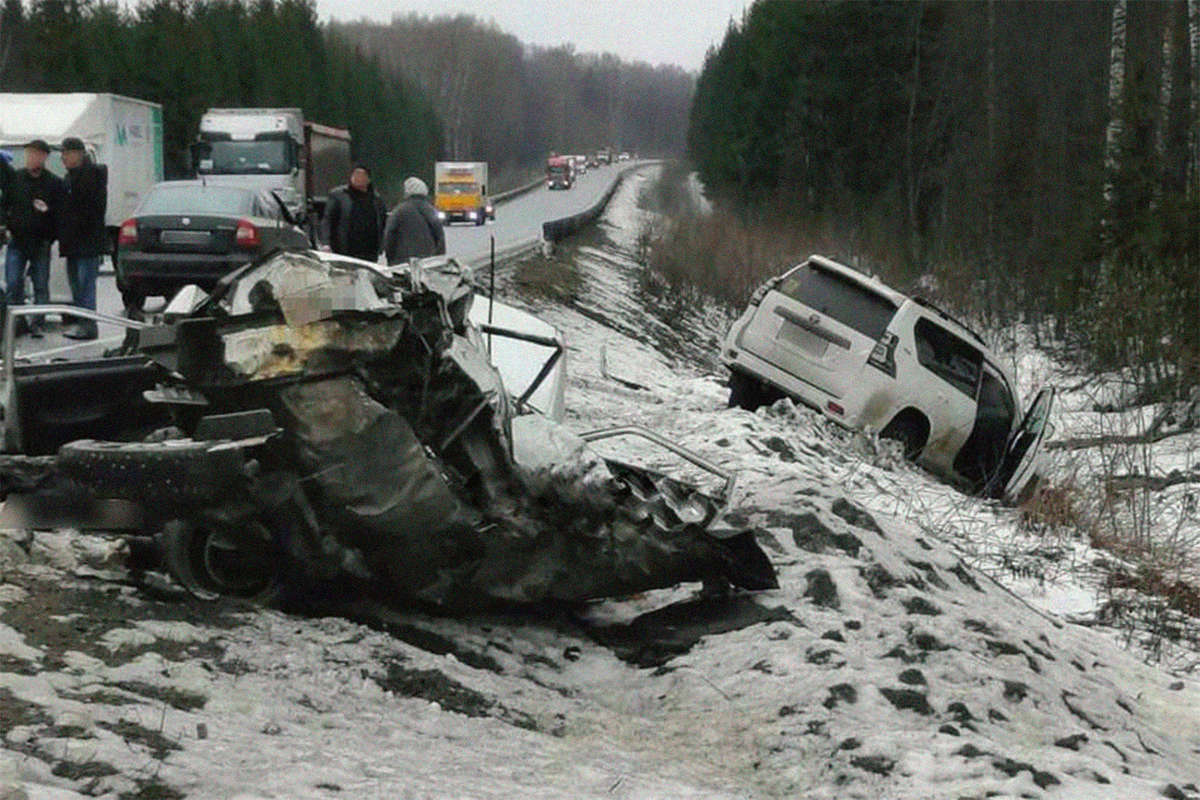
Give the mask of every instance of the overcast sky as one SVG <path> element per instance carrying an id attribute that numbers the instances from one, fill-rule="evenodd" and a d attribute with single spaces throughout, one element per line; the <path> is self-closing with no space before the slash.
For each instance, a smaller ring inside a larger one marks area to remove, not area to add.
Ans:
<path id="1" fill-rule="evenodd" d="M 414 12 L 431 15 L 467 13 L 485 20 L 493 19 L 500 28 L 515 35 L 525 43 L 550 46 L 572 43 L 579 52 L 612 52 L 628 60 L 673 64 L 698 72 L 709 46 L 720 42 L 731 18 L 739 19 L 751 0 L 551 0 L 457 0 L 452 4 L 441 0 L 318 0 L 317 5 L 321 20 L 333 18 L 343 20 L 369 19 L 387 23 L 393 15 Z"/>

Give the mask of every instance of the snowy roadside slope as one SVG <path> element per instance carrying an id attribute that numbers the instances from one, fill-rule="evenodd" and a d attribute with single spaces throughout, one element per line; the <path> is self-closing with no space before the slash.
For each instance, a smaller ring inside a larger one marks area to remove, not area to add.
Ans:
<path id="1" fill-rule="evenodd" d="M 1200 686 L 1176 682 L 1091 633 L 1040 616 L 999 586 L 968 571 L 944 546 L 846 500 L 839 488 L 796 467 L 812 458 L 797 451 L 795 463 L 758 455 L 764 477 L 743 483 L 739 513 L 764 527 L 763 538 L 780 572 L 781 590 L 750 597 L 699 599 L 693 586 L 595 606 L 582 627 L 513 616 L 449 620 L 371 610 L 375 629 L 337 618 L 301 619 L 266 611 L 219 607 L 210 621 L 200 607 L 152 602 L 120 586 L 97 587 L 79 561 L 83 538 L 6 549 L 0 696 L 9 770 L 30 784 L 131 792 L 152 779 L 192 797 L 329 797 L 337 791 L 368 797 L 511 797 L 535 790 L 542 797 L 676 797 L 947 798 L 988 796 L 1152 799 L 1172 785 L 1186 798 L 1200 768 Z M 730 448 L 782 426 L 777 418 L 714 410 L 710 427 L 728 435 Z M 698 392 L 664 403 L 681 417 L 701 415 Z"/>
<path id="2" fill-rule="evenodd" d="M 1200 795 L 1200 685 L 1145 666 L 1103 637 L 1044 615 L 964 564 L 947 544 L 868 503 L 870 491 L 929 493 L 936 484 L 814 416 L 784 407 L 754 413 L 727 409 L 720 381 L 574 310 L 545 308 L 543 315 L 566 330 L 571 349 L 570 425 L 580 428 L 640 421 L 740 473 L 731 523 L 755 525 L 779 572 L 779 591 L 705 599 L 695 584 L 590 606 L 586 611 L 444 618 L 349 604 L 341 617 L 303 618 L 227 603 L 158 600 L 121 582 L 120 552 L 101 540 L 69 533 L 0 532 L 0 795 L 40 797 L 362 798 L 885 798 L 889 800 L 1012 797 L 1133 800 Z M 633 190 L 620 191 L 609 214 L 629 213 Z M 597 345 L 605 343 L 607 369 L 625 384 L 601 375 Z M 628 446 L 654 464 L 658 455 Z"/>

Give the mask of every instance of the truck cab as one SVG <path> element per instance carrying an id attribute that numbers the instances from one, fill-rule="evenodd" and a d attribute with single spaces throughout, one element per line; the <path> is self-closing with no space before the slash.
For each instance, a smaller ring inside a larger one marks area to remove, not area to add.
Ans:
<path id="1" fill-rule="evenodd" d="M 550 156 L 547 161 L 547 188 L 551 190 L 558 189 L 572 189 L 575 177 L 575 172 L 569 158 L 565 156 Z"/>
<path id="2" fill-rule="evenodd" d="M 481 226 L 489 219 L 494 219 L 494 209 L 488 199 L 487 188 L 487 164 L 483 162 L 436 162 L 435 167 L 434 205 L 443 222 L 468 222 Z"/>
<path id="3" fill-rule="evenodd" d="M 192 162 L 197 175 L 210 183 L 237 186 L 276 193 L 296 219 L 304 218 L 307 209 L 305 164 L 303 159 L 304 125 L 303 112 L 297 108 L 274 109 L 210 109 L 202 116 L 198 140 L 192 145 Z"/>

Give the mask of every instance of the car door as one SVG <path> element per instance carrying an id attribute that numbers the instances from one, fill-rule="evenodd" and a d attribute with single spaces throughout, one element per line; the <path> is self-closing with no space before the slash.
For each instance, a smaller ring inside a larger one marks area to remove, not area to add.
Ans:
<path id="1" fill-rule="evenodd" d="M 18 354 L 14 342 L 5 342 L 4 353 L 8 361 L 5 371 L 4 445 L 6 451 L 32 455 L 50 455 L 66 442 L 83 438 L 124 440 L 170 423 L 164 407 L 150 404 L 144 399 L 143 392 L 154 388 L 161 375 L 145 355 L 109 355 L 104 351 L 115 343 L 104 339 L 97 342 L 72 347 L 66 352 Z"/>
<path id="2" fill-rule="evenodd" d="M 1007 502 L 1016 504 L 1022 498 L 1036 472 L 1037 460 L 1042 444 L 1052 428 L 1049 419 L 1056 393 L 1052 386 L 1040 391 L 1026 412 L 1021 424 L 1010 439 L 997 485 L 1003 486 L 1002 498 Z"/>

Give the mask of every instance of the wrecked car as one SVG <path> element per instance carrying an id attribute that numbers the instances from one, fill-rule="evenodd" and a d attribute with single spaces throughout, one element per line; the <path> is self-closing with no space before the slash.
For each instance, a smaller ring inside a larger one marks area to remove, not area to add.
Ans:
<path id="1" fill-rule="evenodd" d="M 522 312 L 496 303 L 476 306 L 469 270 L 448 259 L 429 259 L 394 268 L 312 251 L 279 251 L 225 276 L 208 295 L 194 288 L 176 296 L 157 325 L 116 320 L 130 328 L 123 347 L 101 360 L 28 364 L 12 357 L 12 316 L 6 321 L 5 456 L 0 461 L 0 490 L 29 523 L 47 517 L 152 539 L 170 576 L 199 596 L 233 595 L 269 599 L 334 580 L 357 580 L 389 598 L 448 608 L 593 599 L 693 581 L 758 590 L 775 586 L 774 570 L 750 532 L 724 529 L 720 521 L 734 478 L 689 450 L 630 426 L 575 435 L 561 425 L 563 342 L 522 322 Z M 648 437 L 714 475 L 721 485 L 707 490 L 649 469 L 598 456 L 587 442 L 619 435 Z M 493 364 L 503 347 L 505 373 Z M 12 315 L 46 311 L 24 306 Z"/>

